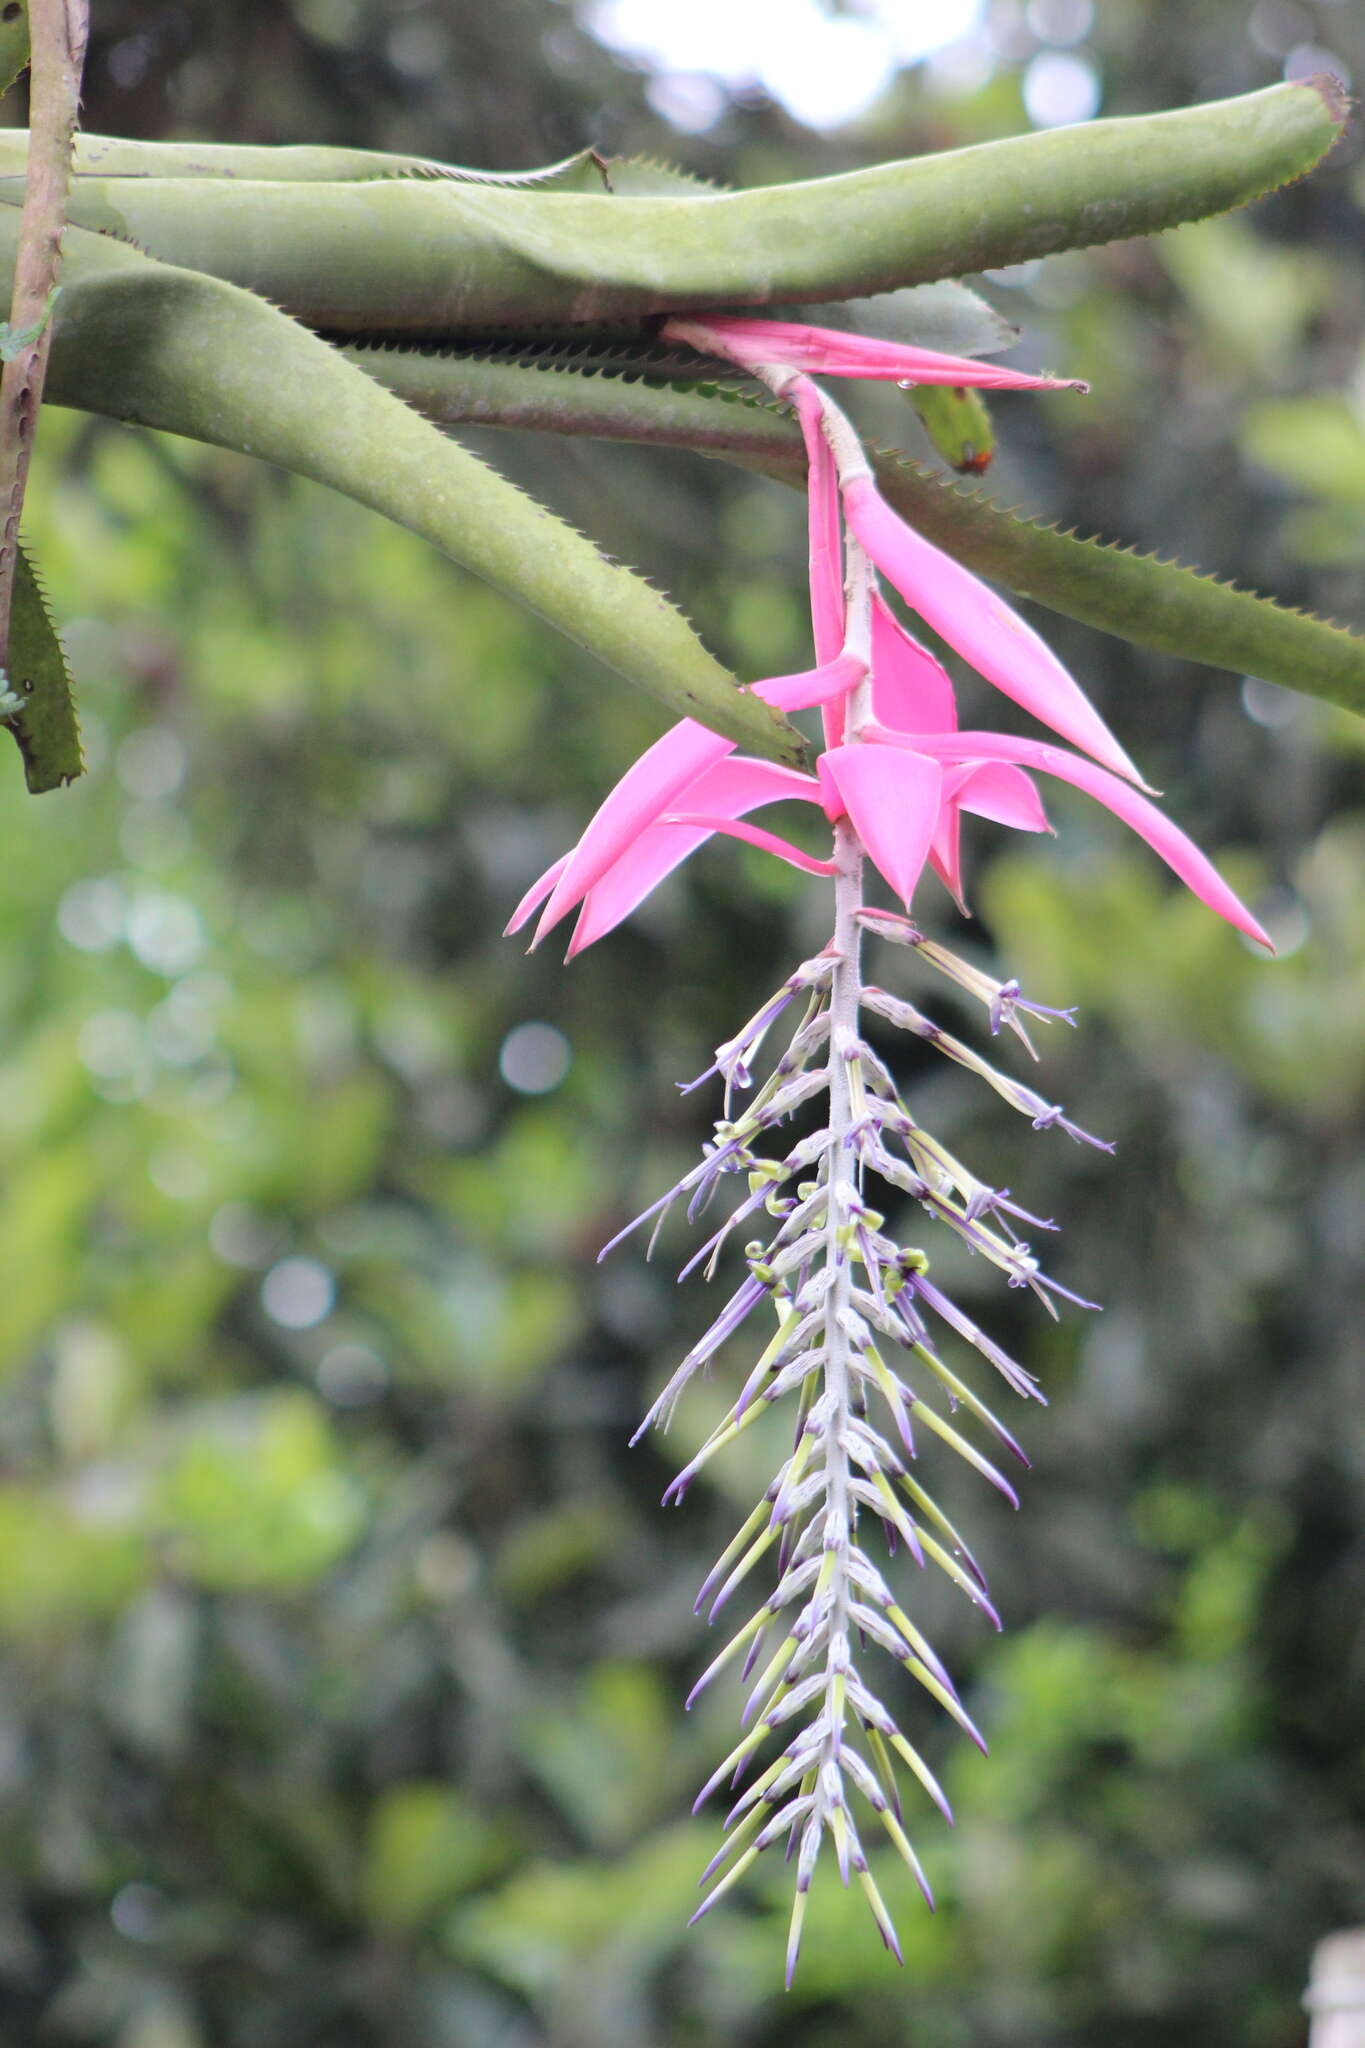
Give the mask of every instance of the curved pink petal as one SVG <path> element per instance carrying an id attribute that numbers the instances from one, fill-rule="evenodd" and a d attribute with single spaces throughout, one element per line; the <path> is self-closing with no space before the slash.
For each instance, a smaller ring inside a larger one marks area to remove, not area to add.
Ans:
<path id="1" fill-rule="evenodd" d="M 878 740 L 940 761 L 963 757 L 1010 762 L 1056 776 L 1094 797 L 1142 837 L 1201 901 L 1239 930 L 1273 953 L 1274 947 L 1267 934 L 1193 841 L 1146 797 L 1095 764 L 1041 742 L 986 732 L 968 731 L 949 736 L 938 734 L 904 735 L 878 727 L 873 729 Z"/>
<path id="2" fill-rule="evenodd" d="M 760 804 L 788 799 L 809 802 L 819 802 L 819 786 L 815 776 L 771 762 L 741 754 L 717 763 L 686 788 L 685 797 L 688 807 L 731 817 L 738 816 Z"/>
<path id="3" fill-rule="evenodd" d="M 927 857 L 939 815 L 942 773 L 936 761 L 865 741 L 828 750 L 817 763 L 828 816 L 845 810 L 869 855 L 895 893 L 908 905 Z"/>
<path id="4" fill-rule="evenodd" d="M 862 681 L 867 671 L 865 663 L 856 655 L 842 653 L 837 650 L 832 658 L 815 669 L 781 677 L 762 680 L 749 686 L 754 694 L 773 707 L 787 713 L 830 704 L 844 697 Z"/>
<path id="5" fill-rule="evenodd" d="M 872 603 L 872 693 L 876 719 L 882 724 L 904 730 L 954 730 L 957 725 L 955 694 L 951 680 L 942 665 L 910 635 L 895 617 L 879 593 Z"/>
<path id="6" fill-rule="evenodd" d="M 671 800 L 706 768 L 732 750 L 733 743 L 689 719 L 676 724 L 633 763 L 603 801 L 570 854 L 541 917 L 536 933 L 536 944 L 581 900 L 585 893 Z"/>
<path id="7" fill-rule="evenodd" d="M 970 915 L 965 899 L 961 866 L 961 815 L 959 807 L 955 802 L 942 801 L 929 852 L 929 863 L 951 895 L 963 916 Z"/>
<path id="8" fill-rule="evenodd" d="M 667 814 L 658 822 L 662 826 L 700 826 L 711 832 L 730 836 L 770 853 L 803 872 L 825 877 L 838 873 L 838 861 L 812 856 L 780 836 L 765 829 L 737 819 L 728 819 L 718 815 L 683 813 L 677 815 Z"/>
<path id="9" fill-rule="evenodd" d="M 593 886 L 585 896 L 565 957 L 569 960 L 607 934 L 635 910 L 647 895 L 711 835 L 710 828 L 671 826 L 654 823 L 647 827 L 613 866 Z"/>
<path id="10" fill-rule="evenodd" d="M 598 808 L 558 876 L 536 929 L 536 945 L 570 912 L 636 837 L 701 773 L 733 751 L 734 742 L 717 735 L 693 719 L 678 722 L 633 763 Z M 864 667 L 856 657 L 842 656 L 820 668 L 763 680 L 752 686 L 754 694 L 781 711 L 795 711 L 840 696 L 862 679 Z"/>
<path id="11" fill-rule="evenodd" d="M 961 815 L 964 810 L 1022 831 L 1042 831 L 1050 829 L 1037 789 L 1022 769 L 999 763 L 967 762 L 944 772 L 940 812 L 928 858 L 964 915 L 968 914 L 961 865 Z"/>
<path id="12" fill-rule="evenodd" d="M 712 834 L 709 826 L 667 825 L 651 822 L 588 891 L 567 953 L 570 958 L 606 934 L 634 910 L 646 895 Z M 740 756 L 717 762 L 686 789 L 686 803 L 700 814 L 734 818 L 762 804 L 787 799 L 819 801 L 819 786 L 813 777 L 763 761 Z"/>
<path id="13" fill-rule="evenodd" d="M 1002 763 L 969 762 L 945 777 L 945 797 L 952 795 L 956 807 L 1013 829 L 1029 832 L 1045 832 L 1051 829 L 1037 787 L 1023 769 Z"/>
<path id="14" fill-rule="evenodd" d="M 545 871 L 524 895 L 504 929 L 503 936 L 510 936 L 519 931 L 533 913 L 550 894 L 568 862 L 570 855 L 565 853 Z"/>
<path id="15" fill-rule="evenodd" d="M 868 555 L 925 621 L 1005 695 L 1120 775 L 1140 783 L 1139 773 L 1072 677 L 1033 630 L 1009 606 L 963 566 L 904 523 L 883 500 L 869 477 L 855 477 L 844 486 L 844 501 L 849 523 Z"/>
<path id="16" fill-rule="evenodd" d="M 815 374 L 995 389 L 1075 389 L 1085 393 L 1089 387 L 1079 380 L 1045 377 L 935 351 L 807 324 L 723 316 L 707 316 L 685 322 L 692 335 L 707 334 L 716 345 L 715 352 L 750 367 L 756 364 L 780 364 Z"/>

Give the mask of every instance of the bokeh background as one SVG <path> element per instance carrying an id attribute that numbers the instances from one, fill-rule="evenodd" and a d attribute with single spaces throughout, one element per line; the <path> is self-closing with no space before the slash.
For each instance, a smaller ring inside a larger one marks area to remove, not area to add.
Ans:
<path id="1" fill-rule="evenodd" d="M 685 1814 L 728 1733 L 731 1696 L 683 1718 L 679 1704 L 707 1652 L 690 1597 L 757 1476 L 739 1460 L 666 1516 L 657 1498 L 705 1403 L 663 1444 L 624 1448 L 639 1412 L 708 1312 L 704 1288 L 596 1246 L 689 1161 L 715 1105 L 674 1090 L 820 934 L 806 885 L 735 845 L 716 847 L 572 971 L 498 938 L 511 905 L 658 724 L 647 707 L 551 632 L 363 512 L 241 459 L 47 413 L 29 520 L 81 685 L 91 774 L 70 793 L 27 800 L 16 756 L 0 762 L 0 1247 L 0 2037 L 113 2048 L 831 2048 L 853 2042 L 935 2048 L 1293 2048 L 1312 1941 L 1365 1915 L 1365 1470 L 1362 1081 L 1365 1070 L 1365 727 L 1265 684 L 1159 659 L 1038 615 L 1184 822 L 1247 890 L 1281 943 L 1275 964 L 1255 959 L 1098 812 L 1057 795 L 1058 840 L 1022 851 L 982 826 L 972 861 L 973 927 L 940 926 L 1083 1019 L 1045 1039 L 1042 1088 L 1120 1146 L 1117 1164 L 1011 1122 L 954 1071 L 912 1074 L 927 1120 L 1065 1228 L 1058 1274 L 1107 1306 L 1055 1326 L 972 1271 L 966 1300 L 1045 1380 L 1023 1514 L 980 1496 L 964 1504 L 1010 1628 L 990 1641 L 966 1604 L 930 1609 L 995 1752 L 988 1763 L 910 1709 L 960 1811 L 952 1835 L 927 1813 L 916 1833 L 942 1902 L 934 1920 L 888 1875 L 908 1954 L 901 1974 L 831 1875 L 817 1895 L 796 1990 L 778 1989 L 787 1877 L 777 1868 L 689 1936 L 683 1927 L 714 1825 Z M 728 183 L 771 182 L 1088 116 L 1183 105 L 1325 66 L 1365 76 L 1361 11 L 1325 0 L 999 0 L 928 11 L 417 0 L 98 0 L 86 124 L 107 133 L 369 143 L 509 169 L 585 144 L 660 155 Z M 1001 495 L 1360 622 L 1365 521 L 1361 128 L 1317 176 L 1243 217 L 997 275 L 982 287 L 1024 327 L 1020 358 L 1087 375 L 1091 400 L 1002 400 Z M 486 436 L 480 444 L 605 545 L 664 581 L 743 676 L 805 665 L 798 500 L 699 458 Z"/>

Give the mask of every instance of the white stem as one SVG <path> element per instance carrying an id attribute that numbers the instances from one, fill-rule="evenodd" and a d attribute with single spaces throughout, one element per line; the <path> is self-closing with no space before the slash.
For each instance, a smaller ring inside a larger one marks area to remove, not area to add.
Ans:
<path id="1" fill-rule="evenodd" d="M 859 905 L 861 896 L 862 846 L 846 818 L 835 826 L 838 872 L 835 883 L 836 919 L 833 945 L 836 961 L 831 987 L 830 1115 L 826 1162 L 825 1266 L 833 1276 L 824 1304 L 825 1389 L 829 1400 L 824 1442 L 826 1487 L 823 1547 L 835 1557 L 830 1599 L 820 1763 L 838 1772 L 844 1713 L 838 1696 L 839 1683 L 849 1667 L 849 1607 L 853 1592 L 848 1565 L 857 1510 L 850 1491 L 849 1432 L 852 1386 L 847 1321 L 853 1282 L 853 1260 L 838 1238 L 857 1197 L 855 1149 L 849 1142 L 855 1115 L 848 1070 L 838 1048 L 857 1036 L 861 986 Z M 817 1810 L 825 1818 L 824 1772 L 817 1782 Z"/>
<path id="2" fill-rule="evenodd" d="M 851 531 L 845 531 L 845 582 L 846 616 L 845 652 L 856 654 L 864 663 L 865 674 L 846 699 L 844 730 L 845 744 L 861 738 L 864 727 L 874 718 L 871 634 L 871 608 L 875 585 L 875 572 L 871 561 Z"/>
<path id="3" fill-rule="evenodd" d="M 823 430 L 832 452 L 841 489 L 854 479 L 871 477 L 872 473 L 869 461 L 859 436 L 845 413 L 820 387 L 816 387 L 820 392 Z"/>
<path id="4" fill-rule="evenodd" d="M 844 1812 L 842 1744 L 850 1668 L 850 1608 L 856 1596 L 850 1567 L 857 1513 L 849 1446 L 853 1439 L 853 1374 L 849 1328 L 857 1323 L 852 1311 L 854 1257 L 843 1238 L 858 1202 L 857 1153 L 851 1141 L 856 1117 L 849 1057 L 857 1042 L 862 991 L 860 949 L 863 848 L 849 817 L 835 823 L 835 927 L 829 1001 L 829 1118 L 823 1170 L 826 1200 L 822 1272 L 826 1287 L 823 1304 L 824 1456 L 823 1549 L 833 1560 L 825 1630 L 822 1698 L 813 1810 L 804 1840 L 813 1841 Z M 782 400 L 799 384 L 815 392 L 840 489 L 871 471 L 853 424 L 819 386 L 786 364 L 749 361 L 702 325 L 673 320 L 670 334 L 703 350 L 730 356 Z M 871 669 L 872 601 L 876 586 L 874 567 L 854 535 L 844 527 L 844 652 L 862 660 L 865 674 L 846 700 L 843 743 L 858 742 L 874 716 Z"/>

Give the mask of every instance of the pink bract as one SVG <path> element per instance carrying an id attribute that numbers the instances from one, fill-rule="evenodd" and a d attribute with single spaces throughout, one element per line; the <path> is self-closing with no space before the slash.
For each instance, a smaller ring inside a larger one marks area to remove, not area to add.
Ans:
<path id="1" fill-rule="evenodd" d="M 844 642 L 845 624 L 840 497 L 833 455 L 822 426 L 823 400 L 819 390 L 804 377 L 795 381 L 791 394 L 802 429 L 808 460 L 808 515 L 809 583 L 813 638 L 817 663 L 832 661 Z M 825 745 L 837 745 L 843 737 L 843 702 L 837 699 L 822 709 Z"/>
<path id="2" fill-rule="evenodd" d="M 734 743 L 689 719 L 680 721 L 640 756 L 607 796 L 569 856 L 530 890 L 506 929 L 515 933 L 548 895 L 536 933 L 538 944 L 586 895 L 646 826 L 661 814 L 674 797 L 710 765 L 733 751 Z M 752 686 L 754 694 L 783 712 L 799 711 L 841 696 L 866 673 L 861 662 L 841 654 L 819 668 L 761 681 Z"/>
<path id="3" fill-rule="evenodd" d="M 907 907 L 927 858 L 939 814 L 942 774 L 936 762 L 872 743 L 857 743 L 828 750 L 820 756 L 818 765 L 827 814 L 833 819 L 846 812 L 870 858 Z"/>
<path id="4" fill-rule="evenodd" d="M 570 958 L 601 937 L 633 911 L 644 897 L 713 833 L 713 825 L 665 825 L 652 819 L 588 891 L 567 953 Z M 675 808 L 708 816 L 732 819 L 766 803 L 792 798 L 813 802 L 819 801 L 819 786 L 813 778 L 771 763 L 740 756 L 716 762 L 676 795 Z"/>
<path id="5" fill-rule="evenodd" d="M 1032 628 L 971 572 L 904 523 L 885 502 L 868 476 L 852 478 L 844 487 L 844 503 L 850 527 L 870 558 L 920 616 L 990 682 L 1035 717 L 1118 774 L 1140 784 L 1140 774 L 1070 674 Z"/>
<path id="6" fill-rule="evenodd" d="M 1028 767 L 1071 783 L 1096 799 L 1142 837 L 1204 904 L 1273 954 L 1273 943 L 1254 917 L 1192 840 L 1149 800 L 1120 779 L 1087 760 L 1041 742 L 981 731 L 909 735 L 878 727 L 871 729 L 874 737 L 887 745 L 907 749 L 912 759 L 921 755 L 941 760 L 959 758 L 992 760 Z"/>
<path id="7" fill-rule="evenodd" d="M 930 861 L 959 907 L 966 911 L 962 874 L 960 843 L 961 812 L 966 811 L 1020 831 L 1037 832 L 1051 830 L 1037 790 L 1023 770 L 1005 764 L 968 762 L 945 772 L 940 816 L 930 853 Z"/>
<path id="8" fill-rule="evenodd" d="M 1089 387 L 1080 380 L 1042 376 L 931 350 L 803 323 L 708 315 L 697 319 L 665 323 L 663 336 L 691 341 L 694 336 L 708 336 L 717 344 L 716 352 L 745 365 L 776 365 L 817 375 L 989 389 L 1069 389 L 1085 392 Z"/>
<path id="9" fill-rule="evenodd" d="M 913 638 L 892 613 L 879 593 L 872 600 L 872 695 L 875 714 L 880 723 L 903 730 L 953 730 L 958 725 L 954 687 L 943 665 Z"/>

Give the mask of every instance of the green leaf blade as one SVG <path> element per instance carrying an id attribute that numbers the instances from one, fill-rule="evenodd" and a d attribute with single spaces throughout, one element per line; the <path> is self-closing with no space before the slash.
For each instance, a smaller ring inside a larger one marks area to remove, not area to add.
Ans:
<path id="1" fill-rule="evenodd" d="M 446 179 L 525 189 L 601 192 L 609 188 L 606 162 L 594 151 L 586 148 L 555 164 L 525 172 L 495 173 L 441 163 L 437 160 L 372 150 L 321 145 L 273 145 L 149 140 L 81 134 L 75 140 L 73 167 L 76 178 L 207 179 L 303 183 L 366 181 L 390 178 Z M 28 130 L 0 129 L 0 176 L 23 177 L 27 160 Z M 0 22 L 0 78 L 10 49 L 18 47 L 20 36 L 27 64 L 27 19 L 12 28 Z"/>
<path id="2" fill-rule="evenodd" d="M 1163 229 L 1241 205 L 1312 168 L 1336 139 L 1346 114 L 1337 82 L 1322 78 L 1176 112 L 1092 122 L 800 183 L 683 198 L 538 190 L 464 179 L 396 177 L 338 183 L 200 178 L 79 178 L 70 217 L 87 228 L 128 238 L 167 263 L 208 273 L 257 292 L 311 326 L 339 333 L 459 334 L 479 325 L 603 321 L 707 307 L 844 300 Z M 17 203 L 18 181 L 0 177 L 0 204 Z"/>
<path id="3" fill-rule="evenodd" d="M 890 504 L 919 531 L 979 574 L 1053 610 L 1155 651 L 1276 682 L 1365 715 L 1365 636 L 1172 562 L 1070 533 L 999 507 L 986 496 L 891 450 L 873 454 L 875 479 Z M 776 407 L 703 386 L 657 388 L 637 379 L 414 351 L 361 349 L 353 357 L 438 418 L 690 447 L 804 488 L 806 459 L 796 422 Z"/>
<path id="4" fill-rule="evenodd" d="M 741 691 L 669 600 L 448 437 L 320 338 L 235 286 L 152 262 L 126 245 L 68 230 L 62 295 L 54 323 L 49 397 L 57 402 L 248 452 L 330 486 L 418 533 L 463 566 L 525 603 L 678 716 L 692 716 L 760 755 L 797 765 L 806 753 L 800 735 L 752 695 Z M 0 249 L 13 242 L 16 215 L 0 213 Z"/>
<path id="5" fill-rule="evenodd" d="M 1365 636 L 1191 568 L 1109 542 L 1080 537 L 1006 510 L 901 457 L 882 452 L 873 461 L 879 485 L 888 502 L 922 532 L 977 572 L 1055 611 L 1152 650 L 1283 685 L 1365 716 Z"/>
<path id="6" fill-rule="evenodd" d="M 50 616 L 43 590 L 23 544 L 17 551 L 10 629 L 10 690 L 19 700 L 19 708 L 5 719 L 20 748 L 28 790 L 36 795 L 64 786 L 83 774 L 85 766 L 78 720 L 66 660 Z"/>

